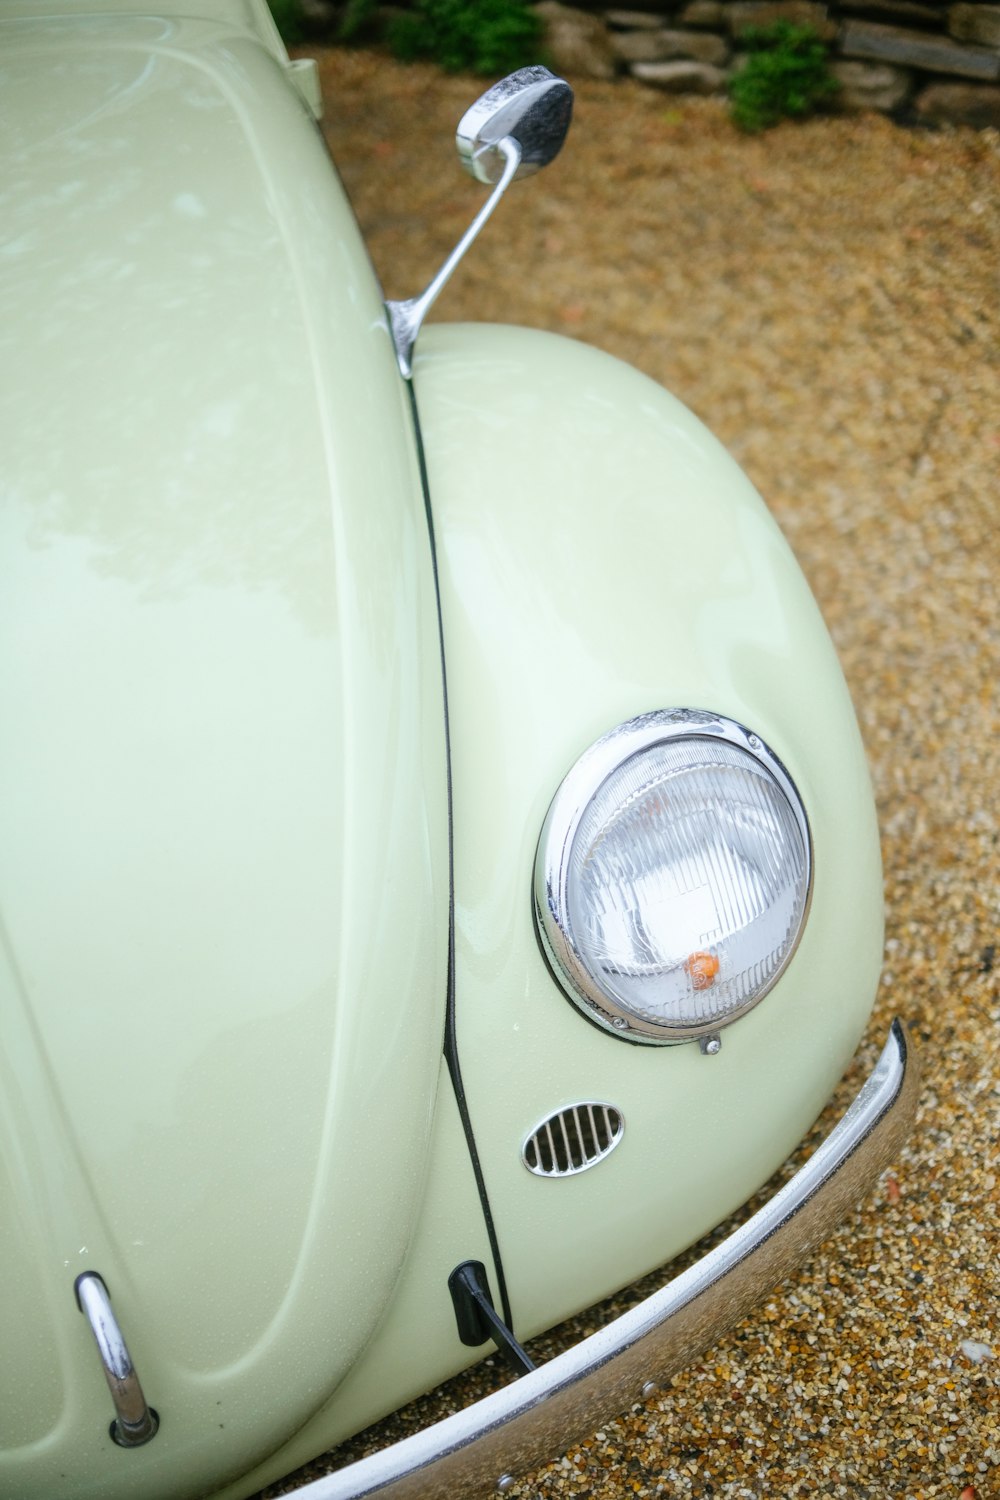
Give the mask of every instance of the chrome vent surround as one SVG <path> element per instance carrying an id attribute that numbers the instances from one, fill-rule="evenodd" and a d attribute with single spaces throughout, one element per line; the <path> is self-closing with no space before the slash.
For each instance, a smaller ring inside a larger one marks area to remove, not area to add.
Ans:
<path id="1" fill-rule="evenodd" d="M 621 1141 L 624 1131 L 624 1119 L 619 1110 L 608 1104 L 590 1101 L 569 1105 L 543 1120 L 529 1136 L 522 1147 L 522 1160 L 530 1172 L 543 1177 L 552 1178 L 574 1175 L 589 1169 L 608 1156 Z"/>

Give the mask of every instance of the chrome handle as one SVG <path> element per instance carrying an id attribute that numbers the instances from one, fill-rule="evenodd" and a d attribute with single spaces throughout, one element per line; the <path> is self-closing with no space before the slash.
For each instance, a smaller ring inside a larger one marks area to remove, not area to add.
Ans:
<path id="1" fill-rule="evenodd" d="M 121 1447 L 137 1447 L 151 1440 L 158 1430 L 159 1420 L 157 1414 L 147 1404 L 125 1340 L 112 1309 L 107 1289 L 101 1277 L 96 1272 L 86 1272 L 76 1279 L 75 1290 L 78 1305 L 87 1320 L 96 1343 L 116 1415 L 110 1430 L 112 1439 Z"/>

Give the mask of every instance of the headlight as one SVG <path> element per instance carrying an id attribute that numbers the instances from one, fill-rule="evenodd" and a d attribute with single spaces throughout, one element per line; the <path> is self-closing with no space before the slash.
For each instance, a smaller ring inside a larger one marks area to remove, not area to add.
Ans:
<path id="1" fill-rule="evenodd" d="M 794 952 L 805 918 L 811 879 L 810 838 L 802 802 L 779 760 L 756 735 L 726 718 L 690 710 L 663 710 L 627 722 L 603 737 L 582 756 L 557 792 L 542 830 L 535 870 L 535 904 L 540 933 L 556 975 L 571 1000 L 594 1022 L 635 1042 L 674 1042 L 714 1033 L 753 1007 L 772 987 Z"/>

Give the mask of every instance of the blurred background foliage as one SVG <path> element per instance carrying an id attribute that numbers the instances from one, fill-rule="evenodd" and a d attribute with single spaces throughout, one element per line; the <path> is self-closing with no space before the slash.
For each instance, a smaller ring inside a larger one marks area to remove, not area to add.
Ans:
<path id="1" fill-rule="evenodd" d="M 340 6 L 327 6 L 314 0 L 269 0 L 272 13 L 286 43 L 300 43 L 316 25 L 328 26 L 335 15 L 332 34 L 340 43 L 382 41 L 403 61 L 427 59 L 452 72 L 467 71 L 496 77 L 538 60 L 544 24 L 524 0 L 413 0 L 408 6 L 383 7 L 375 0 L 347 0 Z"/>

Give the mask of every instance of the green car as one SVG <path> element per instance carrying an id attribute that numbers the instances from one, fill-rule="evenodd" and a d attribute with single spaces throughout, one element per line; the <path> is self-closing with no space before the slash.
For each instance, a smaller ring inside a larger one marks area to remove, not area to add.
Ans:
<path id="1" fill-rule="evenodd" d="M 855 1052 L 877 985 L 882 947 L 880 857 L 868 775 L 844 680 L 809 589 L 761 500 L 723 449 L 680 404 L 635 371 L 579 344 L 516 328 L 420 325 L 439 287 L 509 182 L 553 157 L 570 121 L 569 86 L 534 67 L 494 86 L 459 125 L 460 154 L 494 193 L 424 296 L 386 306 L 314 120 L 310 64 L 290 63 L 261 0 L 0 0 L 3 394 L 0 703 L 0 1007 L 0 1495 L 8 1500 L 240 1500 L 500 1346 L 515 1370 L 508 1387 L 420 1434 L 296 1492 L 311 1499 L 490 1494 L 631 1402 L 714 1340 L 821 1240 L 899 1148 L 914 1107 L 915 1067 L 899 1024 L 842 1123 L 763 1209 L 660 1293 L 537 1369 L 523 1342 L 674 1257 L 746 1201 L 800 1143 Z"/>

